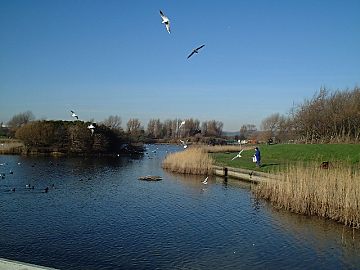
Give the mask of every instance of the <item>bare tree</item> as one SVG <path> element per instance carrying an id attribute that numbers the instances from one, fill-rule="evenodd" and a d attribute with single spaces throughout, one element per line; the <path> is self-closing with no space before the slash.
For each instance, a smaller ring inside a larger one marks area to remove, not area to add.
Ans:
<path id="1" fill-rule="evenodd" d="M 204 135 L 207 136 L 208 132 L 208 123 L 205 121 L 201 123 L 201 130 Z"/>
<path id="2" fill-rule="evenodd" d="M 202 131 L 206 137 L 207 136 L 218 137 L 222 135 L 223 125 L 224 124 L 220 121 L 211 120 L 203 123 L 202 124 Z"/>
<path id="3" fill-rule="evenodd" d="M 9 120 L 7 124 L 9 128 L 9 134 L 10 136 L 14 136 L 17 130 L 18 129 L 23 126 L 32 121 L 36 119 L 31 111 L 25 111 L 27 112 L 20 113 L 15 115 Z"/>
<path id="4" fill-rule="evenodd" d="M 103 124 L 111 129 L 117 130 L 121 130 L 122 128 L 121 129 L 122 120 L 120 116 L 116 115 L 111 115 L 102 122 L 102 124 Z"/>
<path id="5" fill-rule="evenodd" d="M 260 129 L 264 132 L 264 138 L 269 141 L 269 140 L 273 140 L 276 135 L 278 134 L 280 125 L 280 120 L 281 118 L 279 113 L 275 113 L 266 118 L 262 121 Z"/>
<path id="6" fill-rule="evenodd" d="M 27 112 L 20 113 L 13 116 L 7 123 L 9 127 L 15 129 L 20 127 L 25 124 L 29 123 L 29 122 L 34 120 L 35 118 L 32 112 L 30 111 L 25 111 Z"/>
<path id="7" fill-rule="evenodd" d="M 314 95 L 312 99 L 306 100 L 298 106 L 292 108 L 288 118 L 275 114 L 270 116 L 263 121 L 262 129 L 270 131 L 283 139 L 296 139 L 305 143 L 349 142 L 359 142 L 360 138 L 360 88 L 356 87 L 352 90 L 346 90 L 342 91 L 338 90 L 331 93 L 323 87 L 319 92 Z"/>
<path id="8" fill-rule="evenodd" d="M 141 124 L 139 119 L 135 118 L 131 118 L 127 123 L 127 130 L 129 134 L 135 135 L 140 134 L 142 127 L 141 129 Z"/>
<path id="9" fill-rule="evenodd" d="M 148 122 L 147 131 L 148 136 L 150 136 L 157 139 L 162 137 L 163 133 L 163 126 L 160 120 L 161 119 L 152 119 Z"/>
<path id="10" fill-rule="evenodd" d="M 172 138 L 173 134 L 174 134 L 174 130 L 172 128 L 172 120 L 168 119 L 164 121 L 163 126 L 163 133 L 165 138 Z"/>
<path id="11" fill-rule="evenodd" d="M 198 132 L 199 130 L 200 132 L 200 121 L 196 119 L 191 118 L 189 119 L 184 119 L 185 123 L 182 127 L 180 131 L 181 137 L 188 137 L 192 136 Z"/>
<path id="12" fill-rule="evenodd" d="M 246 139 L 248 139 L 254 135 L 257 131 L 256 125 L 252 124 L 245 124 L 241 126 L 240 131 L 240 138 L 241 140 Z"/>

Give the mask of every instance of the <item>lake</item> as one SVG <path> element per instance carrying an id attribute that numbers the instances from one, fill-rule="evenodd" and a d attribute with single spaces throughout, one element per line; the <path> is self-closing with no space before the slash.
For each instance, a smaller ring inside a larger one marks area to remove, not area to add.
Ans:
<path id="1" fill-rule="evenodd" d="M 5 178 L 0 180 L 0 257 L 60 269 L 346 269 L 360 269 L 360 232 L 334 222 L 313 217 L 305 217 L 274 209 L 266 202 L 257 200 L 252 196 L 250 184 L 235 180 L 210 176 L 208 185 L 201 184 L 205 176 L 186 176 L 169 173 L 161 169 L 161 162 L 167 153 L 182 150 L 179 146 L 148 145 L 145 155 L 136 157 L 66 158 L 11 156 L 0 155 L 0 173 L 6 173 Z M 163 177 L 163 181 L 153 182 L 142 181 L 137 178 L 146 175 L 159 175 Z M 30 190 L 26 185 L 35 186 Z"/>

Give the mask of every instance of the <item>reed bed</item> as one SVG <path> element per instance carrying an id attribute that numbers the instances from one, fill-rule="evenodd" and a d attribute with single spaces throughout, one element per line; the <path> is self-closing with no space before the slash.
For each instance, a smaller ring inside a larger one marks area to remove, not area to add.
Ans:
<path id="1" fill-rule="evenodd" d="M 262 198 L 270 201 L 275 208 L 281 208 L 293 212 L 306 215 L 314 215 L 334 220 L 354 228 L 360 228 L 360 174 L 358 168 L 355 170 L 350 166 L 343 165 L 334 166 L 328 169 L 322 169 L 318 167 L 311 168 L 300 165 L 295 165 L 288 168 L 288 170 L 280 175 L 278 181 L 269 181 L 261 183 L 254 188 L 254 193 L 257 198 Z"/>
<path id="2" fill-rule="evenodd" d="M 12 141 L 1 141 L 0 144 L 0 154 L 20 154 L 22 151 L 24 146 L 22 142 Z"/>
<path id="3" fill-rule="evenodd" d="M 184 151 L 168 154 L 162 163 L 162 167 L 173 172 L 187 174 L 212 174 L 213 159 L 210 156 L 205 149 L 198 147 L 191 147 Z"/>

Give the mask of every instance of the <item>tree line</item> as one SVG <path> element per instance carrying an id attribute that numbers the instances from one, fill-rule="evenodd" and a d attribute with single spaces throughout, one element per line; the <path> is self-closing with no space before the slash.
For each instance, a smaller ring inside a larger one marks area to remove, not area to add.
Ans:
<path id="1" fill-rule="evenodd" d="M 0 127 L 1 135 L 18 139 L 23 141 L 28 152 L 47 152 L 82 153 L 86 154 L 97 153 L 105 154 L 122 152 L 124 145 L 131 146 L 137 143 L 152 142 L 178 142 L 180 138 L 187 138 L 193 142 L 218 143 L 221 141 L 223 122 L 213 120 L 201 122 L 196 119 L 168 119 L 163 122 L 158 119 L 152 119 L 148 122 L 146 130 L 138 118 L 130 118 L 123 129 L 122 125 L 122 120 L 120 116 L 112 115 L 97 124 L 93 134 L 89 128 L 93 121 L 86 122 L 79 120 L 73 121 L 49 120 L 36 120 L 32 112 L 28 111 L 14 115 L 8 122 L 6 128 Z"/>
<path id="2" fill-rule="evenodd" d="M 194 136 L 198 134 L 204 137 L 221 137 L 223 130 L 223 122 L 214 120 L 207 121 L 201 122 L 197 119 L 190 118 L 184 120 L 180 119 L 166 120 L 162 122 L 158 119 L 151 119 L 148 123 L 146 132 L 147 136 L 156 139 L 166 139 L 183 138 L 190 137 Z"/>
<path id="3" fill-rule="evenodd" d="M 356 87 L 351 89 L 332 91 L 322 88 L 310 99 L 305 99 L 303 103 L 292 107 L 287 115 L 282 115 L 275 113 L 263 119 L 259 131 L 253 123 L 240 126 L 240 136 L 234 136 L 236 140 L 251 139 L 249 140 L 268 142 L 272 140 L 276 142 L 321 143 L 359 143 L 360 139 L 360 88 Z M 191 118 L 185 119 L 167 119 L 163 122 L 159 119 L 150 119 L 145 128 L 138 118 L 130 118 L 123 129 L 121 116 L 112 115 L 97 125 L 115 133 L 119 141 L 144 142 L 176 142 L 181 138 L 190 138 L 192 142 L 213 143 L 224 143 L 223 130 L 223 122 L 214 120 L 200 122 L 198 119 Z M 7 124 L 9 128 L 5 131 L 1 127 L 0 134 L 20 138 L 21 131 L 16 134 L 17 130 L 34 122 L 35 116 L 29 111 L 15 115 Z M 89 132 L 83 134 L 89 135 Z"/>
<path id="4" fill-rule="evenodd" d="M 289 140 L 293 140 L 302 143 L 359 143 L 360 139 L 360 88 L 356 87 L 353 89 L 339 90 L 330 92 L 328 89 L 323 88 L 310 99 L 307 99 L 301 104 L 292 108 L 288 116 L 281 115 L 277 113 L 271 115 L 262 121 L 261 128 L 263 131 L 263 138 L 275 137 L 279 142 L 285 142 Z"/>
<path id="5" fill-rule="evenodd" d="M 110 116 L 101 123 L 112 129 L 116 128 L 117 130 L 125 132 L 129 136 L 135 139 L 144 141 L 145 140 L 166 140 L 171 141 L 180 138 L 190 138 L 196 136 L 199 138 L 204 138 L 209 137 L 218 138 L 222 136 L 223 130 L 223 122 L 214 120 L 200 122 L 198 119 L 188 118 L 190 119 L 167 119 L 163 122 L 158 118 L 150 119 L 146 128 L 141 124 L 140 120 L 136 118 L 132 118 L 128 120 L 125 131 L 121 128 L 121 117 L 117 116 Z"/>

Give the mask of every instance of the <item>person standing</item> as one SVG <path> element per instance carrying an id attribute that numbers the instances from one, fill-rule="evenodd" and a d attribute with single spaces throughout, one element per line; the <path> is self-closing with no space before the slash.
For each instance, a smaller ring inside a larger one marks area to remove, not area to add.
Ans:
<path id="1" fill-rule="evenodd" d="M 261 155 L 260 151 L 258 147 L 255 147 L 255 152 L 254 156 L 256 160 L 256 166 L 261 167 Z"/>

